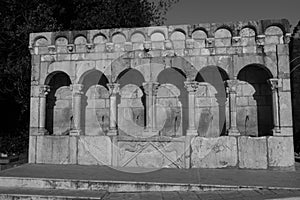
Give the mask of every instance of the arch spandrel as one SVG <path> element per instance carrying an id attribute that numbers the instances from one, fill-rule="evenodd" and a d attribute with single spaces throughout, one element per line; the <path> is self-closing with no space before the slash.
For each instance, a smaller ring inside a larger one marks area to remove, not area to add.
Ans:
<path id="1" fill-rule="evenodd" d="M 56 62 L 51 64 L 48 67 L 47 73 L 43 76 L 40 77 L 40 83 L 43 83 L 48 84 L 46 83 L 48 79 L 48 78 L 52 76 L 52 74 L 57 74 L 55 73 L 61 72 L 65 73 L 70 79 L 72 83 L 74 82 L 75 72 L 73 67 L 75 66 L 72 63 L 68 62 L 64 63 L 60 62 Z M 66 67 L 67 66 L 69 67 Z"/>

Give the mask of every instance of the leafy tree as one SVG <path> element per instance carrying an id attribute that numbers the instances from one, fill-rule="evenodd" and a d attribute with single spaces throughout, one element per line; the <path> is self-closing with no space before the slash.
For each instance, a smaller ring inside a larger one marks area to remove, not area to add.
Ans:
<path id="1" fill-rule="evenodd" d="M 28 49 L 29 33 L 34 32 L 93 29 L 127 27 L 138 27 L 154 25 L 161 25 L 165 20 L 166 11 L 179 0 L 87 0 L 1 0 L 0 5 L 0 97 L 4 95 L 8 98 L 17 103 L 19 114 L 15 124 L 13 132 L 19 135 L 22 133 L 24 137 L 28 135 L 29 121 L 30 89 L 31 59 Z M 14 108 L 7 108 L 3 113 L 8 112 Z"/>

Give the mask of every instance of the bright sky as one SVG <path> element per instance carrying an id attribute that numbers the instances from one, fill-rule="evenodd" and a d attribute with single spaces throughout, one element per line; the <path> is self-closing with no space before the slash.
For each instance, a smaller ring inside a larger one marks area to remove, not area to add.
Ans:
<path id="1" fill-rule="evenodd" d="M 284 18 L 288 19 L 293 27 L 300 21 L 300 0 L 179 0 L 179 2 L 172 7 L 169 11 L 167 15 L 167 25 L 176 24 L 193 24 L 211 22 L 219 22 L 242 21 L 254 20 L 267 19 L 279 19 Z"/>

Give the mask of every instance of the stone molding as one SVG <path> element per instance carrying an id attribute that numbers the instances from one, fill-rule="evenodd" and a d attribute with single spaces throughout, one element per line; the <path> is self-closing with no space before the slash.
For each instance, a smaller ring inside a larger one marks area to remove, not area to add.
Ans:
<path id="1" fill-rule="evenodd" d="M 74 96 L 78 96 L 76 95 L 80 96 L 83 95 L 83 91 L 84 85 L 80 84 L 73 84 L 72 86 L 71 84 L 71 89 Z"/>
<path id="2" fill-rule="evenodd" d="M 119 89 L 120 84 L 116 83 L 110 83 L 106 85 L 108 86 L 110 95 L 117 95 L 115 94 L 119 93 L 119 91 L 120 87 Z"/>
<path id="3" fill-rule="evenodd" d="M 40 85 L 39 88 L 39 97 L 45 98 L 50 91 L 50 86 L 46 85 Z"/>
<path id="4" fill-rule="evenodd" d="M 271 79 L 269 79 L 268 82 L 271 87 L 272 92 L 273 91 L 282 87 L 281 80 L 282 79 L 273 78 Z"/>

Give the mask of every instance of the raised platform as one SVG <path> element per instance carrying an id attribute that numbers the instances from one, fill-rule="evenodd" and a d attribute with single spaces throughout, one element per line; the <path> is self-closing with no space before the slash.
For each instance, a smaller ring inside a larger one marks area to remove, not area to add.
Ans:
<path id="1" fill-rule="evenodd" d="M 298 162 L 296 166 L 296 171 L 247 170 L 235 169 L 160 169 L 151 172 L 143 173 L 145 169 L 129 168 L 114 169 L 106 166 L 57 165 L 27 164 L 0 172 L 0 197 L 5 197 L 5 199 L 13 199 L 12 196 L 25 198 L 33 196 L 37 199 L 75 199 L 101 199 L 105 194 L 113 192 L 144 192 L 193 191 L 198 192 L 228 190 L 261 190 L 265 189 L 276 190 L 287 190 L 300 191 L 300 166 Z M 126 170 L 127 172 L 121 171 Z"/>

